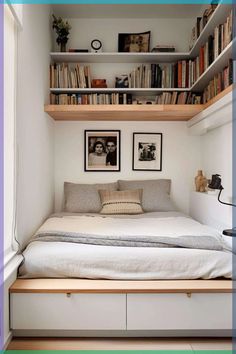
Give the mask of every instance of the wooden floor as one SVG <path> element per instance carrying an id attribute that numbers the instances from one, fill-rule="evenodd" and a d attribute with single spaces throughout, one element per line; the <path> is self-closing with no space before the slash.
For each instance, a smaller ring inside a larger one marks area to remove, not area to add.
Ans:
<path id="1" fill-rule="evenodd" d="M 232 350 L 232 340 L 228 338 L 181 338 L 177 339 L 163 338 L 62 338 L 14 338 L 9 345 L 7 349 L 10 350 L 187 350 L 191 351 L 200 350 Z"/>

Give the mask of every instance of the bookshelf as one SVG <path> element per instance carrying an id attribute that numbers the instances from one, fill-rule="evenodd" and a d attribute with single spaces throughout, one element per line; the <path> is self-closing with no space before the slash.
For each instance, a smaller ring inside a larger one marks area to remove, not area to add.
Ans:
<path id="1" fill-rule="evenodd" d="M 208 83 L 214 76 L 216 74 L 222 70 L 230 58 L 232 58 L 232 50 L 233 46 L 232 41 L 219 55 L 217 58 L 204 72 L 193 85 L 192 84 L 191 90 L 196 91 L 202 91 L 204 88 Z"/>
<path id="2" fill-rule="evenodd" d="M 158 121 L 162 120 L 171 121 L 184 121 L 188 120 L 203 110 L 203 105 L 126 105 L 120 104 L 122 105 L 49 105 L 45 106 L 45 111 L 55 120 L 73 121 L 94 120 L 101 120 L 108 121 L 106 120 L 133 121 Z"/>
<path id="3" fill-rule="evenodd" d="M 103 105 L 99 104 L 57 105 L 46 105 L 45 110 L 53 119 L 58 120 L 184 120 L 188 120 L 195 116 L 224 96 L 224 91 L 205 104 L 169 104 L 139 105 L 113 104 Z M 195 42 L 192 49 L 188 52 L 160 53 L 122 53 L 112 52 L 92 53 L 54 52 L 50 53 L 52 63 L 76 63 L 88 65 L 90 63 L 95 63 L 104 64 L 108 63 L 135 64 L 145 64 L 174 63 L 180 60 L 186 60 L 193 59 L 199 54 L 200 48 L 207 42 L 209 35 L 213 34 L 215 27 L 219 24 L 225 22 L 232 7 L 231 5 L 219 4 L 212 15 Z M 194 83 L 191 87 L 185 88 L 130 88 L 126 89 L 120 88 L 63 88 L 50 88 L 50 93 L 55 94 L 85 94 L 130 93 L 137 96 L 146 96 L 156 95 L 166 92 L 191 92 L 198 93 L 202 92 L 215 75 L 224 69 L 232 55 L 232 41 L 227 46 L 206 69 Z M 232 90 L 232 86 L 225 89 L 225 94 Z"/>
<path id="4" fill-rule="evenodd" d="M 221 23 L 225 22 L 226 18 L 227 18 L 228 14 L 232 8 L 232 5 L 220 3 L 217 7 L 202 31 L 194 44 L 193 48 L 190 51 L 188 56 L 192 58 L 197 56 L 200 48 L 207 41 L 209 34 L 210 36 L 213 32 L 215 27 L 220 23 Z"/>
<path id="5" fill-rule="evenodd" d="M 205 104 L 193 105 L 45 105 L 45 112 L 49 114 L 55 121 L 79 121 L 100 120 L 106 121 L 110 120 L 131 121 L 163 121 L 161 120 L 170 121 L 188 121 L 221 99 L 233 90 L 233 84 Z"/>
<path id="6" fill-rule="evenodd" d="M 161 63 L 165 62 L 168 63 L 180 60 L 189 58 L 189 52 L 159 53 L 127 53 L 113 52 L 89 53 L 91 52 L 85 53 L 73 53 L 65 52 L 67 53 L 55 52 L 51 52 L 50 55 L 53 62 L 61 63 L 66 62 L 75 63 L 79 62 L 80 63 L 137 63 L 143 64 L 141 63 Z"/>

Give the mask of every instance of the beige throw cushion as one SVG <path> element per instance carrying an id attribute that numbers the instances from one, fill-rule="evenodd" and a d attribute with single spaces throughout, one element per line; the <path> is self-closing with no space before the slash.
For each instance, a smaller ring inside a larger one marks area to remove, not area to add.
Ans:
<path id="1" fill-rule="evenodd" d="M 142 190 L 140 189 L 136 190 L 117 191 L 105 190 L 99 190 L 102 206 L 101 214 L 138 214 L 143 213 L 142 206 L 141 208 Z"/>

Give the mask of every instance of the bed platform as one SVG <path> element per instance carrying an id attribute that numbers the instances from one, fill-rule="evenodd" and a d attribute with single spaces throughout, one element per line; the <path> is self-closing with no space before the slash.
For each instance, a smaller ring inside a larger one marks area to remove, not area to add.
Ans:
<path id="1" fill-rule="evenodd" d="M 72 279 L 17 279 L 10 289 L 11 307 L 11 327 L 15 336 L 161 336 L 232 336 L 232 281 L 223 279 L 211 280 L 176 280 L 134 281 Z"/>

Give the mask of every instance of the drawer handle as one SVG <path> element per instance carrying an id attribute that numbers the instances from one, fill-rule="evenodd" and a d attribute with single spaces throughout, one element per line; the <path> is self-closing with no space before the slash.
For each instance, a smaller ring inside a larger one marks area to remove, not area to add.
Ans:
<path id="1" fill-rule="evenodd" d="M 189 291 L 187 294 L 188 299 L 189 297 L 190 299 L 192 295 Z"/>
<path id="2" fill-rule="evenodd" d="M 66 295 L 69 299 L 71 297 L 71 293 L 66 293 Z"/>

